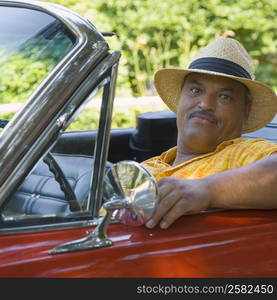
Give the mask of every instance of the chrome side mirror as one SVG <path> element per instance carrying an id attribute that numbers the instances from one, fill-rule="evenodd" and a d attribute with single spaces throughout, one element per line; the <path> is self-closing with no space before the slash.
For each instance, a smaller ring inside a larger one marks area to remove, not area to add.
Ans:
<path id="1" fill-rule="evenodd" d="M 107 173 L 105 177 L 104 190 L 104 198 L 109 199 L 103 206 L 107 211 L 115 208 L 116 210 L 113 215 L 115 219 L 124 224 L 134 226 L 139 226 L 145 224 L 151 217 L 156 209 L 157 195 L 157 187 L 155 178 L 143 167 L 139 164 L 133 161 L 122 161 L 112 166 Z M 119 208 L 115 207 L 119 205 Z"/>
<path id="2" fill-rule="evenodd" d="M 108 171 L 104 179 L 104 199 L 107 199 L 103 205 L 106 212 L 100 223 L 90 235 L 82 239 L 63 244 L 53 249 L 50 253 L 54 254 L 104 247 L 112 245 L 112 241 L 107 237 L 107 229 L 112 217 L 125 225 L 137 226 L 145 224 L 151 217 L 156 209 L 157 201 L 157 186 L 155 178 L 143 167 L 138 163 L 134 161 L 121 161 L 121 162 L 114 164 Z"/>

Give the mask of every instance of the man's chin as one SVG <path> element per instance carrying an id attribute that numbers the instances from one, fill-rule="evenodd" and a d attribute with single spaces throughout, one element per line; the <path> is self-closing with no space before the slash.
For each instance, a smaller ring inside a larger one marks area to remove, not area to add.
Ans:
<path id="1" fill-rule="evenodd" d="M 183 142 L 184 147 L 190 149 L 192 153 L 197 153 L 201 154 L 210 152 L 214 151 L 218 144 L 218 142 L 214 135 L 209 134 L 204 132 L 200 132 L 198 131 L 193 133 L 188 134 L 184 137 Z"/>

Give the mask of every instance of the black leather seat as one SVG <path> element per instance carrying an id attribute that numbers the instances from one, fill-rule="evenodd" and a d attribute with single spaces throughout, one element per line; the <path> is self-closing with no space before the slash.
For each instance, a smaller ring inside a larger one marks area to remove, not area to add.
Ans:
<path id="1" fill-rule="evenodd" d="M 53 214 L 70 212 L 68 201 L 65 198 L 65 194 L 61 189 L 59 183 L 55 180 L 54 176 L 46 164 L 41 160 L 30 174 L 24 181 L 16 192 L 12 196 L 6 208 L 9 214 Z M 77 155 L 52 154 L 59 165 L 73 190 L 80 205 L 84 205 L 89 192 L 90 183 L 93 165 L 93 156 Z"/>

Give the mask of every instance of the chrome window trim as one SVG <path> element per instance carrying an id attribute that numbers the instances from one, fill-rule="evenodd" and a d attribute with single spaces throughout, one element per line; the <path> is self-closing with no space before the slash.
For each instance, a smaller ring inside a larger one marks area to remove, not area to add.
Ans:
<path id="1" fill-rule="evenodd" d="M 0 5 L 22 7 L 42 10 L 59 19 L 71 29 L 76 34 L 77 42 L 73 48 L 42 82 L 39 86 L 29 98 L 27 102 L 2 132 L 0 142 L 0 166 L 1 170 L 0 179 L 0 205 L 2 205 L 8 196 L 12 189 L 14 189 L 20 180 L 24 175 L 24 169 L 26 165 L 30 166 L 36 162 L 38 158 L 35 154 L 30 158 L 31 150 L 39 150 L 43 145 L 42 137 L 49 136 L 49 124 L 54 132 L 60 131 L 63 126 L 63 118 L 70 114 L 71 107 L 67 105 L 70 97 L 74 94 L 78 87 L 95 66 L 95 64 L 104 58 L 108 54 L 109 46 L 102 36 L 91 23 L 75 13 L 60 6 L 42 2 L 28 1 L 0 1 Z M 12 177 L 16 174 L 16 180 Z M 64 106 L 68 107 L 65 111 Z M 78 70 L 78 79 L 76 74 Z M 44 114 L 47 110 L 48 114 Z"/>
<path id="2" fill-rule="evenodd" d="M 100 222 L 102 220 L 103 216 L 98 216 L 100 217 L 89 218 L 85 220 L 81 220 L 75 221 L 69 219 L 67 222 L 56 222 L 44 224 L 28 225 L 23 226 L 11 227 L 0 228 L 0 238 L 2 236 L 1 235 L 10 234 L 32 233 L 37 232 L 41 232 L 53 230 L 63 230 L 81 228 L 86 227 L 97 226 Z M 112 217 L 111 224 L 117 224 L 120 222 Z"/>
<path id="3" fill-rule="evenodd" d="M 41 224 L 26 226 L 10 227 L 0 228 L 0 235 L 11 234 L 27 233 L 40 232 L 52 230 L 62 230 L 79 228 L 86 227 L 97 226 L 100 221 L 103 218 L 102 217 L 96 218 L 85 220 L 81 220 L 75 221 L 69 220 L 66 222 Z"/>
<path id="4" fill-rule="evenodd" d="M 118 58 L 117 62 L 113 65 L 110 71 L 110 82 L 108 82 L 104 88 L 100 116 L 99 124 L 99 128 L 96 141 L 94 154 L 95 158 L 94 163 L 93 175 L 91 179 L 91 187 L 88 199 L 89 210 L 92 210 L 93 217 L 97 217 L 100 209 L 103 193 L 103 186 L 105 165 L 106 165 L 108 155 L 110 136 L 110 131 L 112 119 L 113 104 L 115 95 L 115 89 L 117 77 L 118 64 L 119 62 L 120 54 L 121 53 L 117 52 Z"/>

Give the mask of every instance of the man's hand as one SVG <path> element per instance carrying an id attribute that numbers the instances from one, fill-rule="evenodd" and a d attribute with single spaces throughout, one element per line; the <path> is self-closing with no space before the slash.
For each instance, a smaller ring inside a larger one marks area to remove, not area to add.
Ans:
<path id="1" fill-rule="evenodd" d="M 158 183 L 158 197 L 159 197 L 157 209 L 153 216 L 145 225 L 149 228 L 153 228 L 160 221 L 160 227 L 164 229 L 169 227 L 176 219 L 185 214 L 193 212 L 198 212 L 207 209 L 209 205 L 211 197 L 211 193 L 206 179 L 202 179 L 190 180 L 171 177 L 167 177 L 159 180 Z"/>

